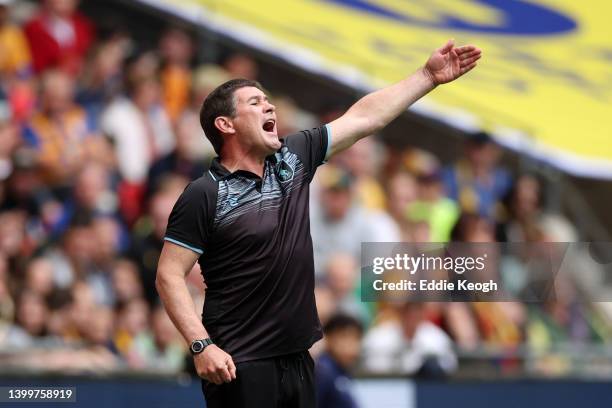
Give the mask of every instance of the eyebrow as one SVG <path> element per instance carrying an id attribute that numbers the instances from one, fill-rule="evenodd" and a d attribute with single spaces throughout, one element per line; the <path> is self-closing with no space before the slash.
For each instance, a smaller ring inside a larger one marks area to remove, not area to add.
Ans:
<path id="1" fill-rule="evenodd" d="M 252 100 L 254 99 L 258 101 L 263 98 L 259 95 L 255 95 L 250 97 L 249 97 L 246 102 L 248 103 Z M 268 97 L 265 95 L 264 94 L 263 99 L 267 101 L 268 101 Z"/>

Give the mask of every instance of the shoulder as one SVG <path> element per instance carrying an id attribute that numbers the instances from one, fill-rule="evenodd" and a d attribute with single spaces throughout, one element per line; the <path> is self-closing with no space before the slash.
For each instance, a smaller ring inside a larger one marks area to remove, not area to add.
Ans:
<path id="1" fill-rule="evenodd" d="M 394 350 L 401 347 L 402 339 L 401 327 L 397 322 L 393 321 L 381 323 L 371 328 L 364 338 L 363 341 L 364 349 L 369 350 Z"/>
<path id="2" fill-rule="evenodd" d="M 412 343 L 426 345 L 431 349 L 440 349 L 452 346 L 452 341 L 445 331 L 436 325 L 428 321 L 424 321 L 418 325 Z"/>
<path id="3" fill-rule="evenodd" d="M 86 115 L 86 111 L 81 107 L 78 105 L 73 105 L 66 113 L 66 118 L 67 120 L 78 121 L 85 119 Z"/>
<path id="4" fill-rule="evenodd" d="M 325 379 L 329 380 L 337 375 L 337 370 L 336 365 L 329 355 L 327 353 L 323 353 L 316 361 L 316 366 L 317 376 L 321 378 L 321 379 Z"/>
<path id="5" fill-rule="evenodd" d="M 72 17 L 72 21 L 75 26 L 78 30 L 84 30 L 90 32 L 94 30 L 94 26 L 92 22 L 88 17 L 83 14 L 79 12 L 76 12 Z"/>
<path id="6" fill-rule="evenodd" d="M 297 132 L 284 136 L 281 140 L 284 144 L 291 144 L 291 143 L 304 138 L 308 138 L 324 136 L 326 138 L 331 133 L 331 129 L 329 124 L 323 125 L 301 130 Z"/>
<path id="7" fill-rule="evenodd" d="M 317 166 L 323 162 L 328 152 L 331 141 L 331 132 L 327 124 L 291 134 L 281 139 L 282 144 L 281 151 L 283 148 L 290 152 L 296 154 L 302 159 L 309 163 Z"/>
<path id="8" fill-rule="evenodd" d="M 25 24 L 24 29 L 25 33 L 43 32 L 45 31 L 42 17 L 40 14 L 35 16 Z"/>
<path id="9" fill-rule="evenodd" d="M 0 37 L 4 39 L 8 42 L 10 40 L 21 39 L 23 36 L 23 32 L 20 27 L 12 23 L 9 23 L 0 29 Z M 13 45 L 12 43 L 8 45 Z"/>
<path id="10" fill-rule="evenodd" d="M 136 115 L 137 111 L 135 107 L 127 98 L 123 97 L 118 97 L 109 104 L 104 110 L 102 114 L 104 118 L 113 119 L 118 116 L 123 116 Z"/>
<path id="11" fill-rule="evenodd" d="M 35 112 L 31 118 L 24 126 L 24 130 L 25 130 L 34 134 L 39 135 L 46 132 L 49 128 L 49 122 L 46 116 L 39 112 Z"/>
<path id="12" fill-rule="evenodd" d="M 191 196 L 202 196 L 206 197 L 212 193 L 216 193 L 218 186 L 217 180 L 213 178 L 211 173 L 207 170 L 206 172 L 196 179 L 190 182 L 186 187 L 183 193 L 184 195 L 187 194 Z"/>

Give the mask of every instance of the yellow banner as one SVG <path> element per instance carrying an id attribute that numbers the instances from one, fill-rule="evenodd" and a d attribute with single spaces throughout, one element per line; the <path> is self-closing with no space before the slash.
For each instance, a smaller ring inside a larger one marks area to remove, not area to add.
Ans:
<path id="1" fill-rule="evenodd" d="M 577 1 L 573 0 L 334 0 L 147 0 L 195 21 L 267 50 L 316 72 L 325 73 L 353 86 L 370 89 L 401 79 L 422 64 L 433 49 L 443 45 L 448 38 L 455 38 L 457 44 L 473 43 L 483 49 L 483 57 L 478 68 L 453 84 L 440 87 L 415 106 L 415 110 L 466 128 L 483 128 L 492 132 L 500 142 L 576 174 L 597 177 L 612 177 L 612 2 L 604 0 Z"/>

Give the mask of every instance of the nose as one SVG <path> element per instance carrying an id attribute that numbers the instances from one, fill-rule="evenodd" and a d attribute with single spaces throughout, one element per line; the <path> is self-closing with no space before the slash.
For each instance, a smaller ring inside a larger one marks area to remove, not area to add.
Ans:
<path id="1" fill-rule="evenodd" d="M 274 113 L 276 109 L 275 105 L 271 104 L 270 102 L 266 102 L 265 108 L 264 112 L 267 113 Z"/>

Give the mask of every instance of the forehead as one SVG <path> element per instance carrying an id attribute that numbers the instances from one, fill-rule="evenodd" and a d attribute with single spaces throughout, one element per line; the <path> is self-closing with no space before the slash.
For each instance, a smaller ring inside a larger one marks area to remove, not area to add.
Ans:
<path id="1" fill-rule="evenodd" d="M 327 334 L 329 337 L 336 338 L 342 338 L 346 340 L 348 338 L 352 338 L 358 341 L 361 337 L 361 333 L 357 327 L 350 325 L 352 326 L 348 326 L 337 328 L 333 331 Z"/>
<path id="2" fill-rule="evenodd" d="M 259 89 L 255 87 L 252 87 L 242 87 L 235 91 L 234 95 L 237 102 L 245 102 L 251 98 L 254 97 L 267 98 L 267 96 L 264 92 Z"/>

